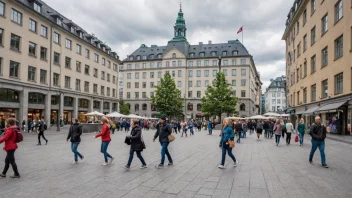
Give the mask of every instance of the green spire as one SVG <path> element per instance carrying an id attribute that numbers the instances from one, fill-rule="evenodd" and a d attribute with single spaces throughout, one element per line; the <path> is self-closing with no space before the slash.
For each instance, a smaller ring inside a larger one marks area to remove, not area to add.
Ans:
<path id="1" fill-rule="evenodd" d="M 176 22 L 174 28 L 174 36 L 173 40 L 175 41 L 182 40 L 187 40 L 186 37 L 186 33 L 187 27 L 186 29 L 185 21 L 183 17 L 182 6 L 181 2 L 180 4 L 180 9 L 178 13 L 178 18 L 177 16 Z"/>

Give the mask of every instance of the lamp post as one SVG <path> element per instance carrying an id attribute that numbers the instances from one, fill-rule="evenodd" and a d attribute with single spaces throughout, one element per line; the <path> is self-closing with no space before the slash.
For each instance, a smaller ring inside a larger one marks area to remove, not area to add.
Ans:
<path id="1" fill-rule="evenodd" d="M 186 94 L 184 94 L 184 106 L 185 110 L 184 108 L 185 115 L 184 116 L 184 120 L 186 120 L 187 113 L 186 110 L 187 112 L 186 107 Z"/>
<path id="2" fill-rule="evenodd" d="M 219 72 L 221 72 L 221 59 L 222 59 L 220 55 L 218 58 L 218 59 Z"/>
<path id="3" fill-rule="evenodd" d="M 57 131 L 60 131 L 60 117 L 61 103 L 61 92 L 58 92 L 58 96 L 57 94 L 59 101 L 59 108 L 57 112 Z"/>

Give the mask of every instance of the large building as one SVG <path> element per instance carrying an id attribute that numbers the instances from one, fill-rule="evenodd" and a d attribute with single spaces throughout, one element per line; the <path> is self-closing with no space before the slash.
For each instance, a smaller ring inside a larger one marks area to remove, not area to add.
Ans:
<path id="1" fill-rule="evenodd" d="M 286 80 L 285 76 L 281 76 L 283 77 L 278 77 L 274 80 L 275 79 L 270 79 L 270 84 L 265 93 L 265 106 L 266 112 L 271 112 L 282 113 L 286 108 L 286 102 L 287 104 L 286 97 Z"/>
<path id="2" fill-rule="evenodd" d="M 265 114 L 266 113 L 265 102 L 265 95 L 263 94 L 261 94 L 261 114 Z"/>
<path id="3" fill-rule="evenodd" d="M 106 44 L 84 30 L 76 24 L 53 9 L 40 0 L 0 0 L 0 118 L 6 118 L 14 115 L 20 121 L 44 116 L 47 121 L 55 121 L 59 111 L 63 121 L 68 121 L 77 116 L 84 122 L 85 117 L 81 115 L 94 110 L 101 112 L 110 112 L 118 109 L 117 90 L 119 57 Z"/>
<path id="4" fill-rule="evenodd" d="M 204 95 L 208 85 L 211 85 L 213 80 L 219 70 L 218 62 L 221 55 L 222 66 L 221 71 L 225 73 L 228 82 L 232 84 L 233 94 L 239 98 L 238 103 L 238 111 L 240 116 L 250 116 L 260 113 L 261 82 L 252 57 L 244 46 L 237 40 L 233 40 L 223 43 L 213 44 L 210 40 L 207 44 L 201 42 L 197 45 L 191 45 L 187 40 L 186 35 L 186 25 L 183 15 L 182 8 L 180 8 L 174 29 L 174 37 L 170 40 L 166 46 L 162 46 L 152 45 L 149 47 L 143 44 L 125 59 L 123 64 L 124 82 L 123 98 L 130 106 L 131 112 L 139 115 L 154 116 L 158 115 L 157 108 L 151 105 L 151 98 L 154 94 L 154 87 L 160 83 L 160 79 L 168 72 L 175 80 L 177 88 L 181 90 L 182 97 L 184 98 L 184 115 L 188 118 L 203 117 L 201 110 L 201 99 Z"/>
<path id="5" fill-rule="evenodd" d="M 295 0 L 293 6 L 289 11 L 286 23 L 286 28 L 282 39 L 286 41 L 286 53 L 287 93 L 287 97 L 289 101 L 289 112 L 296 115 L 293 119 L 297 120 L 302 117 L 309 123 L 314 122 L 314 116 L 318 115 L 322 117 L 322 122 L 326 125 L 335 124 L 333 132 L 344 134 L 348 134 L 348 125 L 351 121 L 352 89 L 352 34 L 352 2 L 349 0 Z"/>

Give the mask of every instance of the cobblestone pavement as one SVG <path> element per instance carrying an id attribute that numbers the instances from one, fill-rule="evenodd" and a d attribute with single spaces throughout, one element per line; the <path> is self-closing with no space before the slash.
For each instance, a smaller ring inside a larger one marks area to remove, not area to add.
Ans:
<path id="1" fill-rule="evenodd" d="M 320 197 L 352 197 L 352 145 L 326 139 L 326 156 L 330 169 L 321 168 L 319 150 L 314 157 L 315 165 L 308 164 L 308 157 L 310 150 L 310 138 L 306 137 L 304 146 L 300 147 L 297 143 L 293 143 L 289 146 L 284 145 L 282 138 L 280 147 L 276 147 L 273 139 L 261 139 L 257 141 L 254 135 L 250 135 L 234 148 L 234 153 L 239 162 L 238 166 L 234 168 L 227 155 L 226 169 L 222 170 L 218 169 L 221 157 L 221 151 L 218 147 L 219 138 L 217 130 L 213 136 L 206 135 L 205 131 L 195 132 L 195 136 L 184 138 L 177 134 L 175 142 L 169 144 L 170 152 L 174 159 L 174 166 L 159 170 L 153 167 L 160 162 L 160 144 L 151 142 L 154 131 L 143 131 L 147 149 L 142 153 L 150 168 L 145 169 L 139 169 L 140 163 L 136 155 L 132 164 L 132 169 L 128 172 L 122 168 L 127 164 L 129 147 L 123 143 L 125 132 L 117 132 L 113 135 L 108 151 L 116 158 L 111 166 L 101 166 L 103 159 L 100 149 L 100 139 L 93 139 L 93 134 L 83 134 L 79 150 L 85 157 L 85 162 L 76 165 L 72 165 L 73 155 L 70 150 L 70 143 L 65 142 L 66 132 L 64 128 L 61 132 L 57 133 L 53 131 L 47 133 L 48 145 L 36 146 L 37 138 L 36 134 L 25 134 L 25 141 L 19 144 L 19 148 L 16 152 L 16 160 L 22 177 L 18 179 L 0 179 L 0 197 L 62 197 L 66 198 L 73 197 L 130 197 L 134 198 L 145 197 L 218 197 L 222 198 L 231 197 Z M 5 152 L 0 152 L 0 168 L 4 165 Z M 11 167 L 7 176 L 12 174 Z"/>

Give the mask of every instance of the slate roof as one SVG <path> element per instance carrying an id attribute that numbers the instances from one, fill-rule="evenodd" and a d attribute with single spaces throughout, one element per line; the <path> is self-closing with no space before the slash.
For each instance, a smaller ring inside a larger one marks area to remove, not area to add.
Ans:
<path id="1" fill-rule="evenodd" d="M 277 77 L 276 79 L 272 81 L 267 89 L 268 91 L 271 88 L 286 88 L 286 77 Z"/>

